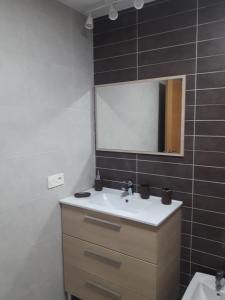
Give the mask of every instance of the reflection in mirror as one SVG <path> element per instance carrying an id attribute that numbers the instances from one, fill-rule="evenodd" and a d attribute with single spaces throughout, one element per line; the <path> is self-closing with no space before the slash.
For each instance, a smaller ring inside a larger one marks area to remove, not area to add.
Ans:
<path id="1" fill-rule="evenodd" d="M 111 151 L 144 153 L 156 153 L 170 155 L 183 155 L 184 125 L 185 79 L 184 75 L 179 77 L 174 77 L 114 84 L 100 86 L 96 86 L 96 128 L 97 150 Z"/>

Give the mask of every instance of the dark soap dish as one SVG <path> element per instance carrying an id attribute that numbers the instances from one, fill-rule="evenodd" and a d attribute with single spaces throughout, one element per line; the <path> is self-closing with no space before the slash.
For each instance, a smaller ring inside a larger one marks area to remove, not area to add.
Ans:
<path id="1" fill-rule="evenodd" d="M 75 196 L 77 198 L 86 198 L 91 196 L 91 193 L 89 192 L 81 192 L 79 193 L 75 193 L 74 197 Z"/>

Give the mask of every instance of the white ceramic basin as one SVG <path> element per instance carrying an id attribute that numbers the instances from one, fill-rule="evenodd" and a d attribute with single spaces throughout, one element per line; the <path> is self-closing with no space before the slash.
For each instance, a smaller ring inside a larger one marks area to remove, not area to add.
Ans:
<path id="1" fill-rule="evenodd" d="M 182 202 L 180 201 L 173 200 L 171 205 L 163 205 L 160 198 L 151 196 L 150 199 L 146 200 L 141 199 L 139 195 L 135 193 L 133 196 L 129 196 L 121 198 L 122 191 L 111 189 L 105 188 L 100 192 L 96 192 L 93 188 L 87 191 L 91 193 L 91 197 L 87 198 L 76 198 L 73 196 L 63 199 L 59 202 L 61 203 L 69 205 L 88 209 L 93 211 L 100 212 L 108 214 L 154 226 L 158 226 L 164 222 L 168 217 L 182 205 Z"/>
<path id="2" fill-rule="evenodd" d="M 186 291 L 184 296 L 183 296 L 182 300 L 225 300 L 225 294 L 224 287 L 218 295 L 215 288 L 215 276 L 213 276 L 201 273 L 196 273 L 193 278 Z"/>

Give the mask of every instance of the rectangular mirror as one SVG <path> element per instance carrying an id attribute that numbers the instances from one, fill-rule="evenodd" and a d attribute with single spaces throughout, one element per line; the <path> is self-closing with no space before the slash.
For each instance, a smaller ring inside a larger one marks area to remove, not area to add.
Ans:
<path id="1" fill-rule="evenodd" d="M 96 144 L 97 150 L 108 151 L 125 152 L 183 156 L 184 150 L 184 121 L 186 76 L 180 76 L 178 77 L 171 77 L 121 83 L 103 85 L 95 87 L 96 115 Z"/>

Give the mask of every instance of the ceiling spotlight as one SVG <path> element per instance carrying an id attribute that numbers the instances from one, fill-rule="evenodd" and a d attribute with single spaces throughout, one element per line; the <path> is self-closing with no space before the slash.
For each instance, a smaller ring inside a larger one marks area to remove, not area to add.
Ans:
<path id="1" fill-rule="evenodd" d="M 133 3 L 134 7 L 138 10 L 142 9 L 144 5 L 144 0 L 134 0 Z"/>
<path id="2" fill-rule="evenodd" d="M 93 18 L 91 13 L 90 12 L 86 20 L 85 27 L 86 29 L 91 30 L 94 28 Z"/>
<path id="3" fill-rule="evenodd" d="M 118 19 L 118 12 L 114 5 L 112 4 L 111 3 L 109 11 L 109 15 L 108 15 L 110 20 L 114 21 Z"/>

